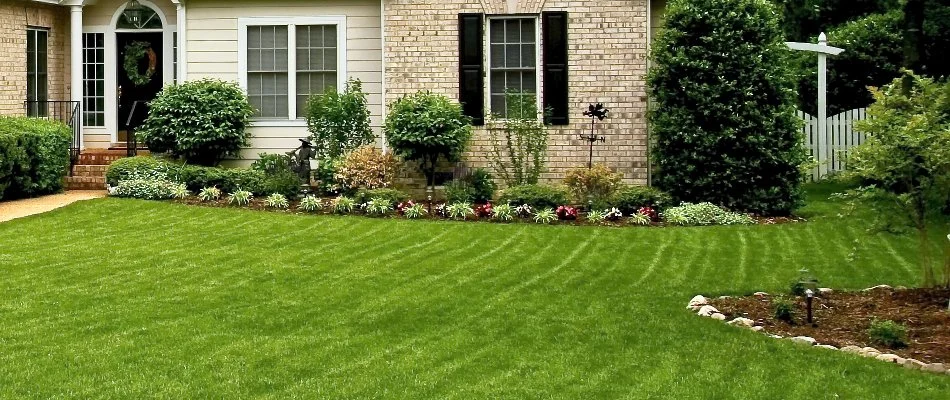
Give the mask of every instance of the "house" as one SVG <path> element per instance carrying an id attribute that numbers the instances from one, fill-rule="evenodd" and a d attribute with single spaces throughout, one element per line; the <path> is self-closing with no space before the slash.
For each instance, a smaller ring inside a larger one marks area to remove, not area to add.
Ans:
<path id="1" fill-rule="evenodd" d="M 254 159 L 259 152 L 285 152 L 307 134 L 302 109 L 308 95 L 332 86 L 340 87 L 349 77 L 362 80 L 369 99 L 373 126 L 379 131 L 389 102 L 416 90 L 430 90 L 460 100 L 478 127 L 466 165 L 486 166 L 488 115 L 503 111 L 506 87 L 538 92 L 539 102 L 553 111 L 548 153 L 550 170 L 544 178 L 557 179 L 568 169 L 588 163 L 588 146 L 578 135 L 590 131 L 590 120 L 581 115 L 589 103 L 605 103 L 612 115 L 597 128 L 607 141 L 596 146 L 593 158 L 623 173 L 628 182 L 645 183 L 648 173 L 645 75 L 649 41 L 664 1 L 641 0 L 311 0 L 1 0 L 0 11 L 0 113 L 55 117 L 74 123 L 76 147 L 86 154 L 114 154 L 128 145 L 127 118 L 135 105 L 152 99 L 165 84 L 209 77 L 239 82 L 259 112 L 252 129 L 251 146 L 242 153 L 242 159 Z"/>

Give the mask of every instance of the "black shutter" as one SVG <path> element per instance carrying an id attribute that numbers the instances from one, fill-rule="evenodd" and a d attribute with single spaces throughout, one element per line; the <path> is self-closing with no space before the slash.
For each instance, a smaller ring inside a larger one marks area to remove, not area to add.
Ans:
<path id="1" fill-rule="evenodd" d="M 479 126 L 485 124 L 484 105 L 484 97 L 483 14 L 459 14 L 459 63 L 460 67 L 459 74 L 459 100 L 462 104 L 464 114 L 473 119 L 473 124 Z"/>
<path id="2" fill-rule="evenodd" d="M 553 125 L 567 125 L 569 121 L 568 100 L 568 14 L 564 12 L 542 12 L 543 51 L 542 56 L 543 82 L 542 95 L 544 108 L 552 110 L 551 118 L 548 122 Z"/>

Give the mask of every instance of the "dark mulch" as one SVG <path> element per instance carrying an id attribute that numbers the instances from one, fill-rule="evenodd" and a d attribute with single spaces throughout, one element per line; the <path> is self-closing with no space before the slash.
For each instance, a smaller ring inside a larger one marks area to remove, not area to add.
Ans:
<path id="1" fill-rule="evenodd" d="M 878 289 L 871 291 L 834 293 L 823 298 L 817 297 L 813 300 L 814 326 L 806 323 L 805 299 L 801 297 L 784 297 L 795 305 L 795 314 L 791 323 L 774 319 L 774 303 L 779 297 L 739 297 L 711 300 L 712 304 L 729 318 L 744 317 L 754 320 L 765 328 L 765 332 L 785 336 L 807 336 L 815 338 L 819 343 L 841 347 L 852 345 L 863 347 L 873 347 L 881 351 L 930 363 L 938 362 L 950 363 L 950 313 L 948 309 L 949 289 Z M 908 331 L 909 343 L 906 348 L 889 349 L 871 342 L 866 332 L 873 318 L 906 324 Z"/>

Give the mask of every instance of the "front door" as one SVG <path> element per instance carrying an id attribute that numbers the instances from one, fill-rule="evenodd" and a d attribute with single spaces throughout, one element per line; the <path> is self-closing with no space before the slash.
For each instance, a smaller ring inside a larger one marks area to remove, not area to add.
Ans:
<path id="1" fill-rule="evenodd" d="M 163 32 L 142 32 L 126 33 L 117 33 L 117 92 L 118 117 L 117 136 L 120 145 L 124 145 L 128 139 L 128 130 L 127 122 L 136 101 L 152 101 L 161 90 L 163 86 L 162 68 L 163 64 Z M 141 115 L 141 110 L 136 110 L 136 116 Z"/>

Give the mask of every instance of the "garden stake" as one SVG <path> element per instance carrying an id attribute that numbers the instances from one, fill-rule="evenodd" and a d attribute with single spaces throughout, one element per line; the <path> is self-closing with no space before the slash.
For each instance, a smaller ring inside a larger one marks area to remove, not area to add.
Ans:
<path id="1" fill-rule="evenodd" d="M 595 122 L 598 120 L 602 121 L 607 117 L 608 109 L 604 108 L 603 104 L 597 103 L 596 105 L 592 104 L 589 107 L 583 114 L 591 118 L 591 133 L 588 135 L 580 135 L 580 138 L 589 142 L 589 162 L 588 166 L 589 170 L 592 169 L 593 149 L 595 143 L 599 141 L 605 143 L 605 136 L 597 136 L 595 132 L 596 127 Z"/>

